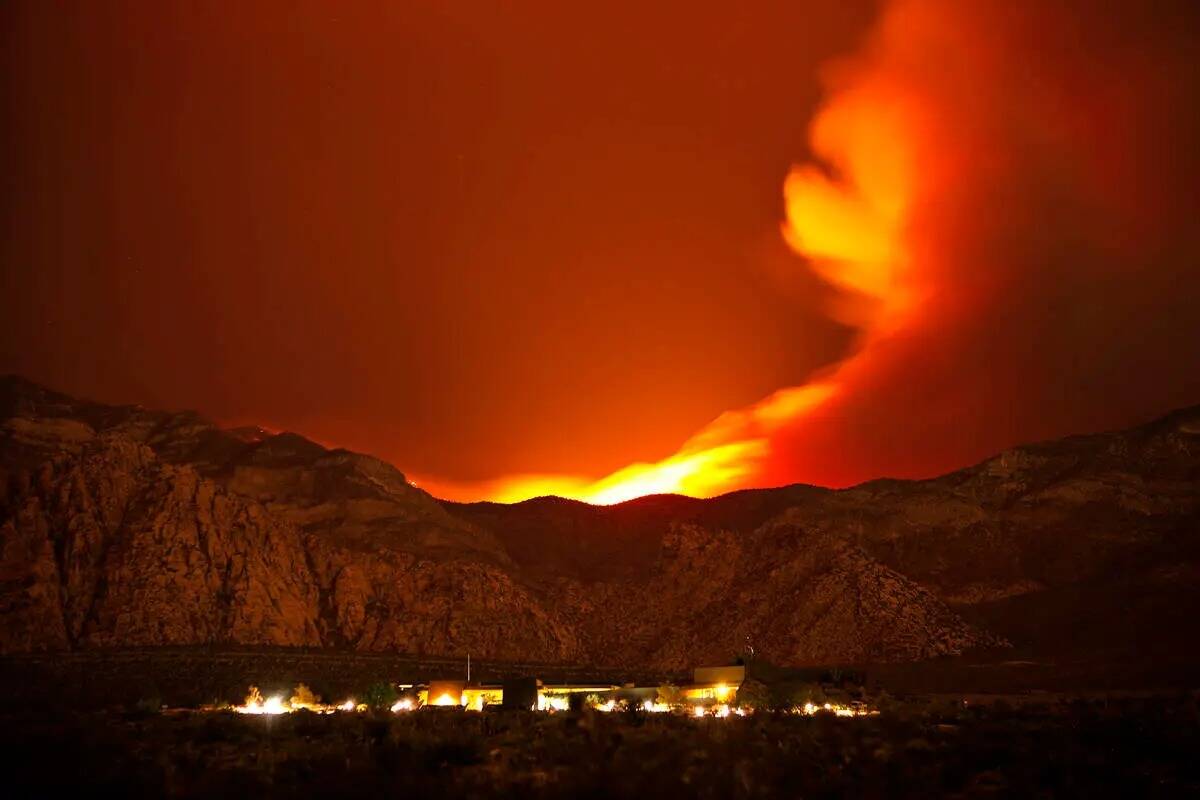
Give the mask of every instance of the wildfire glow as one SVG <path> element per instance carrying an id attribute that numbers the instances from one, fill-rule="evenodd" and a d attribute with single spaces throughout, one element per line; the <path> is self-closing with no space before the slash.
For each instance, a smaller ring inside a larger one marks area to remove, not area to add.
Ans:
<path id="1" fill-rule="evenodd" d="M 1197 339 L 1173 320 L 1189 319 L 1196 247 L 1195 161 L 1178 157 L 1195 149 L 1195 43 L 1180 34 L 1181 12 L 1164 13 L 1156 4 L 1127 3 L 1094 14 L 1087 3 L 1025 0 L 882 0 L 879 18 L 857 51 L 824 66 L 825 100 L 808 129 L 809 163 L 797 164 L 783 180 L 782 237 L 810 269 L 832 287 L 826 313 L 857 331 L 841 361 L 744 409 L 725 412 L 656 463 L 635 463 L 605 477 L 521 475 L 474 486 L 429 485 L 433 493 L 453 499 L 519 500 L 548 493 L 603 504 L 663 491 L 698 496 L 799 482 L 841 487 L 879 476 L 926 478 L 1021 441 L 1065 433 L 1086 420 L 1133 421 L 1113 409 L 1139 407 L 1143 416 L 1189 396 L 1162 387 L 1180 387 L 1173 360 L 1161 356 Z M 1120 382 L 1125 373 L 1146 377 L 1145 390 Z"/>
<path id="2" fill-rule="evenodd" d="M 534 497 L 553 495 L 601 505 L 615 504 L 646 495 L 672 493 L 700 497 L 709 497 L 738 487 L 755 476 L 756 467 L 769 453 L 768 435 L 797 415 L 816 408 L 832 396 L 837 388 L 826 382 L 780 390 L 752 407 L 724 413 L 687 442 L 679 452 L 659 462 L 633 464 L 597 481 L 575 476 L 539 475 L 513 476 L 483 485 L 465 485 L 422 481 L 421 485 L 436 496 L 448 499 L 478 499 L 481 495 L 496 502 L 517 502 Z"/>
<path id="3" fill-rule="evenodd" d="M 907 229 L 913 204 L 921 114 L 919 104 L 883 70 L 858 75 L 838 86 L 810 129 L 811 147 L 822 163 L 795 167 L 784 183 L 784 239 L 828 282 L 842 291 L 841 299 L 829 313 L 861 328 L 858 350 L 818 380 L 777 391 L 750 407 L 723 413 L 684 444 L 675 454 L 655 463 L 635 463 L 600 479 L 550 475 L 517 475 L 481 485 L 456 485 L 423 481 L 436 496 L 463 500 L 485 498 L 500 502 L 515 502 L 537 496 L 556 495 L 598 504 L 611 504 L 650 494 L 673 493 L 705 498 L 748 486 L 775 484 L 768 467 L 774 433 L 819 412 L 846 391 L 847 375 L 877 339 L 900 329 L 918 312 L 922 293 L 911 277 Z M 869 46 L 882 50 L 895 49 L 893 40 L 907 36 L 911 3 L 894 3 Z"/>

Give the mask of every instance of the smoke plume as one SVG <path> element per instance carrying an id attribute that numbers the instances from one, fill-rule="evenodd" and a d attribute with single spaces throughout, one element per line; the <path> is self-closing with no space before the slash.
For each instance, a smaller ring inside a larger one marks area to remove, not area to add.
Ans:
<path id="1" fill-rule="evenodd" d="M 841 363 L 802 386 L 782 389 L 754 406 L 723 414 L 662 463 L 634 465 L 599 481 L 559 476 L 519 476 L 487 487 L 492 498 L 504 500 L 554 493 L 603 503 L 667 490 L 705 496 L 737 488 L 803 482 L 840 486 L 880 476 L 920 477 L 962 466 L 1018 442 L 1129 424 L 1200 399 L 1200 85 L 1193 59 L 1200 12 L 1191 2 L 1097 4 L 1074 0 L 895 0 L 887 4 L 857 54 L 826 67 L 827 100 L 810 127 L 811 147 L 818 161 L 796 166 L 786 180 L 783 234 L 798 256 L 797 269 L 811 268 L 839 291 L 828 312 L 860 330 L 855 348 Z"/>

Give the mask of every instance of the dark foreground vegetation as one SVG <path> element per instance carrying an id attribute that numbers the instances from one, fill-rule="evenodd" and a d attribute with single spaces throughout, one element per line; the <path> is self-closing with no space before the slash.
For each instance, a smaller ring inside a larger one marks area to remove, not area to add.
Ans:
<path id="1" fill-rule="evenodd" d="M 877 717 L 851 719 L 763 714 L 743 718 L 697 719 L 667 714 L 578 712 L 553 714 L 425 710 L 400 714 L 343 713 L 323 716 L 303 712 L 277 717 L 247 717 L 228 712 L 159 712 L 136 710 L 70 714 L 13 713 L 0 720 L 0 747 L 7 797 L 30 797 L 83 789 L 89 796 L 282 797 L 354 796 L 461 797 L 673 797 L 724 798 L 1000 796 L 1033 797 L 1180 797 L 1200 794 L 1200 728 L 1195 695 L 1077 702 L 1020 707 L 969 707 L 948 703 L 895 707 Z"/>

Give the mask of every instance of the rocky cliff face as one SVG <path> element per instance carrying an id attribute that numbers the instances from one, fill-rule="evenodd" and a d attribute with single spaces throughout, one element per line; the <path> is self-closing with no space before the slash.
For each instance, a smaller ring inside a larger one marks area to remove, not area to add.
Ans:
<path id="1" fill-rule="evenodd" d="M 746 536 L 684 524 L 673 525 L 663 537 L 661 551 L 650 573 L 642 578 L 592 583 L 560 580 L 558 606 L 573 614 L 574 627 L 582 633 L 586 652 L 620 665 L 651 664 L 680 671 L 698 663 L 724 663 L 750 646 L 778 663 L 839 663 L 920 659 L 960 653 L 975 647 L 1003 646 L 1005 641 L 968 625 L 930 592 L 873 559 L 856 546 L 806 528 L 802 521 L 786 514 Z"/>
<path id="2" fill-rule="evenodd" d="M 76 456 L 60 456 L 12 480 L 2 502 L 4 523 L 0 529 L 0 648 L 5 651 L 210 643 L 334 646 L 419 653 L 454 651 L 460 643 L 498 658 L 519 659 L 532 652 L 559 660 L 574 654 L 574 638 L 501 570 L 477 561 L 420 559 L 405 551 L 351 549 L 305 533 L 284 515 L 201 477 L 192 467 L 165 464 L 146 446 L 109 433 L 83 445 Z"/>
<path id="3" fill-rule="evenodd" d="M 191 466 L 197 473 L 236 494 L 249 497 L 308 532 L 331 536 L 348 545 L 401 549 L 419 555 L 472 556 L 502 564 L 508 557 L 492 534 L 448 513 L 434 498 L 410 484 L 396 467 L 369 456 L 342 450 L 330 450 L 293 433 L 274 434 L 255 428 L 224 430 L 193 412 L 161 412 L 134 406 L 109 406 L 75 399 L 14 377 L 0 377 L 0 477 L 29 470 L 54 456 L 77 453 L 98 434 L 146 444 L 165 463 Z"/>
<path id="4" fill-rule="evenodd" d="M 733 535 L 764 577 L 777 559 L 802 564 L 809 540 L 832 552 L 836 541 L 927 591 L 977 632 L 969 643 L 981 644 L 986 631 L 1037 656 L 1079 658 L 1135 657 L 1146 652 L 1200 655 L 1195 644 L 1200 625 L 1190 610 L 1200 604 L 1200 508 L 1200 409 L 1189 409 L 1131 430 L 1083 436 L 1016 448 L 970 468 L 924 482 L 883 480 L 840 491 L 801 486 L 739 492 L 709 500 L 668 497 L 645 498 L 602 510 L 551 498 L 507 506 L 486 503 L 450 506 L 454 513 L 494 530 L 516 558 L 578 576 L 594 575 L 596 568 L 574 563 L 575 544 L 554 539 L 557 528 L 590 542 L 621 542 L 621 547 L 603 551 L 603 574 L 643 576 L 648 555 L 667 545 L 670 525 L 688 524 L 713 536 Z M 856 652 L 907 659 L 916 651 L 887 648 L 885 629 Z M 969 644 L 935 646 L 936 633 L 924 634 L 922 653 L 956 652 Z M 799 649 L 810 653 L 831 652 L 811 641 Z M 772 597 L 787 597 L 786 587 L 773 586 Z M 869 626 L 842 625 L 841 631 L 865 631 Z M 539 543 L 536 552 L 524 556 L 527 541 Z"/>
<path id="5" fill-rule="evenodd" d="M 6 516 L 2 531 L 4 581 L 0 602 L 7 612 L 1 634 L 6 649 L 171 644 L 230 641 L 300 645 L 320 642 L 315 622 L 317 595 L 305 572 L 304 556 L 296 530 L 254 503 L 230 494 L 198 476 L 192 468 L 162 464 L 146 446 L 115 436 L 86 444 L 78 456 L 50 461 L 11 489 L 4 501 Z"/>
<path id="6" fill-rule="evenodd" d="M 1171 611 L 1196 599 L 1200 413 L 1181 413 L 1137 430 L 1019 448 L 975 467 L 930 481 L 879 481 L 840 492 L 801 486 L 733 494 L 707 501 L 657 496 L 606 509 L 550 498 L 510 506 L 442 504 L 408 483 L 397 469 L 368 456 L 321 447 L 299 436 L 252 429 L 225 431 L 195 415 L 87 403 L 9 377 L 0 387 L 0 651 L 213 642 L 301 645 L 676 669 L 702 661 L 723 661 L 748 646 L 779 664 L 915 660 L 1013 643 L 1140 646 L 1165 624 L 1173 637 L 1196 622 Z"/>

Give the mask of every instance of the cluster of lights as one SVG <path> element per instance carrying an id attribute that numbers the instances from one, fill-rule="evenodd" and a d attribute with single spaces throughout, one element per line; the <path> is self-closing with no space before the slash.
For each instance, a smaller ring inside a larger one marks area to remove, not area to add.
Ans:
<path id="1" fill-rule="evenodd" d="M 808 716 L 812 716 L 821 713 L 831 713 L 839 717 L 878 716 L 878 711 L 860 707 L 826 703 L 819 705 L 809 702 L 792 709 L 792 713 Z M 690 715 L 696 718 L 714 717 L 719 718 L 727 718 L 731 716 L 746 716 L 754 711 L 745 707 L 733 707 L 726 703 L 721 703 L 714 705 L 697 704 L 690 707 Z M 665 713 L 676 711 L 679 707 L 657 701 L 645 700 L 639 706 L 641 710 L 650 713 Z M 604 703 L 593 706 L 596 710 L 608 712 L 617 708 L 616 702 L 610 699 Z"/>
<path id="2" fill-rule="evenodd" d="M 461 704 L 462 700 L 461 696 L 455 696 L 449 693 L 444 693 L 430 701 L 430 705 L 442 707 L 446 707 L 457 706 Z"/>
<path id="3" fill-rule="evenodd" d="M 732 715 L 741 716 L 746 716 L 749 712 L 746 708 L 740 707 L 736 708 L 732 708 L 727 704 L 721 704 L 716 706 L 708 707 L 701 705 L 694 706 L 693 715 L 697 718 L 702 718 L 708 716 L 712 716 L 718 718 L 726 718 Z"/>
<path id="4" fill-rule="evenodd" d="M 231 707 L 237 713 L 251 715 L 280 715 L 302 710 L 322 714 L 362 711 L 366 710 L 367 706 L 356 702 L 352 697 L 339 704 L 325 704 L 318 702 L 309 690 L 302 683 L 288 700 L 281 695 L 275 695 L 265 698 L 257 687 L 251 686 L 249 692 L 242 705 Z M 397 702 L 391 707 L 392 711 L 410 710 L 415 707 L 411 700 L 405 699 Z"/>
<path id="5" fill-rule="evenodd" d="M 243 704 L 232 709 L 238 713 L 252 715 L 279 715 L 301 710 L 324 714 L 367 710 L 367 706 L 358 703 L 352 698 L 334 706 L 318 703 L 306 686 L 300 685 L 289 700 L 280 695 L 264 698 L 257 687 L 252 686 Z M 808 716 L 824 713 L 831 713 L 839 717 L 873 716 L 880 712 L 860 706 L 846 706 L 827 702 L 820 705 L 809 702 L 792 709 L 792 713 Z M 690 713 L 694 718 L 745 716 L 753 710 L 742 707 L 733 708 L 727 703 L 721 702 L 715 705 L 695 704 Z M 537 710 L 551 713 L 569 710 L 568 697 L 559 694 L 538 693 Z M 465 695 L 444 693 L 429 701 L 429 705 L 444 707 L 462 706 L 474 710 L 481 710 L 482 701 L 471 705 Z M 677 706 L 647 699 L 641 703 L 640 710 L 650 713 L 665 713 L 675 711 Z M 394 713 L 413 711 L 419 704 L 407 696 L 395 702 L 389 709 Z M 621 707 L 614 698 L 591 706 L 597 711 L 612 712 Z M 714 695 L 721 701 L 732 695 L 732 691 L 715 691 Z"/>
<path id="6" fill-rule="evenodd" d="M 323 714 L 331 714 L 339 711 L 350 712 L 365 710 L 367 706 L 358 704 L 352 699 L 336 705 L 314 704 L 295 705 L 286 700 L 281 696 L 272 696 L 264 700 L 254 701 L 249 699 L 242 705 L 231 707 L 237 713 L 251 715 L 280 715 L 302 710 Z M 398 710 L 394 705 L 392 710 Z"/>
<path id="7" fill-rule="evenodd" d="M 555 712 L 568 710 L 569 706 L 569 702 L 566 697 L 558 695 L 549 695 L 538 693 L 537 709 L 540 711 L 548 711 Z"/>
<path id="8" fill-rule="evenodd" d="M 256 698 L 252 694 L 242 706 L 233 707 L 239 713 L 255 715 L 274 715 L 287 713 L 293 710 L 280 696 L 273 696 L 264 700 L 260 696 Z"/>
<path id="9" fill-rule="evenodd" d="M 792 710 L 796 713 L 811 716 L 821 712 L 832 713 L 839 717 L 871 716 L 878 715 L 879 711 L 827 703 L 817 705 L 811 702 L 807 702 L 802 706 Z"/>

